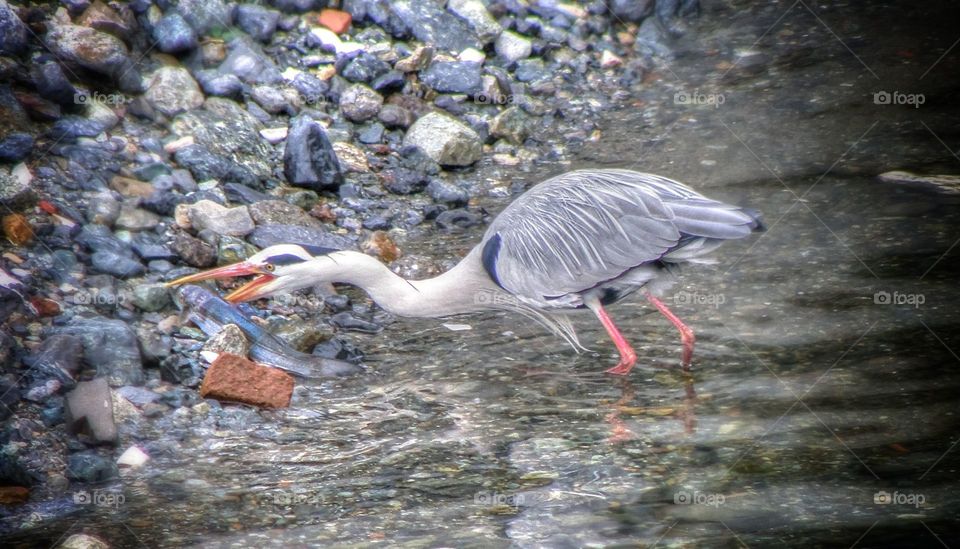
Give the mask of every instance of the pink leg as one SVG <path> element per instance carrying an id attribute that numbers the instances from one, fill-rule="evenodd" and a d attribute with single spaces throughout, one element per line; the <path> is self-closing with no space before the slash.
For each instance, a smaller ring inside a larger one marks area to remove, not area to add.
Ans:
<path id="1" fill-rule="evenodd" d="M 683 345 L 682 364 L 684 371 L 689 371 L 693 353 L 695 341 L 695 337 L 693 331 L 687 326 L 660 300 L 648 292 L 644 292 L 647 298 L 680 332 Z"/>
<path id="2" fill-rule="evenodd" d="M 598 300 L 587 304 L 594 312 L 608 333 L 617 348 L 621 358 L 620 362 L 614 367 L 610 368 L 605 372 L 616 375 L 627 375 L 636 363 L 636 354 L 632 348 L 619 331 Z"/>

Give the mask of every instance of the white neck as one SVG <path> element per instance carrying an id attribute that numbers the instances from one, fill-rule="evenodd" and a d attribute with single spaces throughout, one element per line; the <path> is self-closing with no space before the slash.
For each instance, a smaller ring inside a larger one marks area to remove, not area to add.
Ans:
<path id="1" fill-rule="evenodd" d="M 377 259 L 362 253 L 350 251 L 335 252 L 315 259 L 308 263 L 316 263 L 325 281 L 352 284 L 365 290 L 376 303 L 392 314 L 409 317 L 439 317 L 489 309 L 494 295 L 502 292 L 484 271 L 475 250 L 451 270 L 436 277 L 423 280 L 407 280 L 395 274 Z"/>

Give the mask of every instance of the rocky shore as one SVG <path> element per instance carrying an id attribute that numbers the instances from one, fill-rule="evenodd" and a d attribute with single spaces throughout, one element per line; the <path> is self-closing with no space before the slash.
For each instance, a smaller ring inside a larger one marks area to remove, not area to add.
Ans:
<path id="1" fill-rule="evenodd" d="M 162 283 L 197 270 L 240 260 L 277 242 L 357 250 L 375 255 L 405 276 L 426 277 L 447 267 L 404 249 L 404 242 L 427 231 L 452 231 L 486 222 L 478 197 L 508 197 L 524 189 L 509 176 L 539 164 L 561 162 L 599 135 L 594 121 L 600 113 L 620 106 L 683 35 L 698 9 L 696 1 L 615 0 L 611 2 L 355 0 L 328 6 L 325 0 L 274 0 L 261 5 L 204 0 L 109 2 L 78 0 L 27 6 L 0 0 L 0 213 L 4 235 L 0 279 L 0 532 L 31 528 L 84 504 L 72 496 L 85 486 L 109 486 L 149 457 L 151 444 L 137 436 L 143 423 L 187 417 L 215 418 L 225 407 L 198 394 L 208 364 L 200 357 L 207 337 L 180 317 L 173 295 Z M 377 332 L 385 319 L 369 303 L 334 294 L 296 296 L 247 311 L 298 350 L 357 362 L 363 356 L 350 342 L 349 331 Z"/>

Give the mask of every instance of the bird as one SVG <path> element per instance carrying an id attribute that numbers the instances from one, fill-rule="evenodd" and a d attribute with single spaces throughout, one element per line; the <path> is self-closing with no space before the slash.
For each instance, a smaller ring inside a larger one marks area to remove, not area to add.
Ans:
<path id="1" fill-rule="evenodd" d="M 636 353 L 605 309 L 638 290 L 678 329 L 683 347 L 681 366 L 689 372 L 696 336 L 658 297 L 675 282 L 676 271 L 682 264 L 715 263 L 709 255 L 726 240 L 739 239 L 764 229 L 760 212 L 707 198 L 684 184 L 662 176 L 623 169 L 596 169 L 565 172 L 535 185 L 518 197 L 491 221 L 480 242 L 456 265 L 437 277 L 411 281 L 396 274 L 376 258 L 360 252 L 343 250 L 313 255 L 305 247 L 286 243 L 270 246 L 237 263 L 189 275 L 167 283 L 171 286 L 204 280 L 256 275 L 252 280 L 224 297 L 231 303 L 250 301 L 324 283 L 347 283 L 363 289 L 380 307 L 397 316 L 438 318 L 490 310 L 511 311 L 537 321 L 579 351 L 588 350 L 580 343 L 569 315 L 588 310 L 600 321 L 619 353 L 619 362 L 605 372 L 616 375 L 628 375 L 638 360 Z"/>

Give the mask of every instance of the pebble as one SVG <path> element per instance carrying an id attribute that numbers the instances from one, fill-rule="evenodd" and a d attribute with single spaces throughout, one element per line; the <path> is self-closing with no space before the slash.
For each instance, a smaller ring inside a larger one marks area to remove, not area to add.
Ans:
<path id="1" fill-rule="evenodd" d="M 343 175 L 339 161 L 325 130 L 320 124 L 306 116 L 301 116 L 293 119 L 287 137 L 283 156 L 284 174 L 287 180 L 291 185 L 320 191 L 337 189 L 343 182 Z"/>
<path id="2" fill-rule="evenodd" d="M 139 309 L 148 312 L 154 312 L 162 310 L 171 303 L 169 292 L 167 288 L 162 284 L 154 283 L 144 283 L 135 285 L 132 295 L 132 304 Z"/>
<path id="3" fill-rule="evenodd" d="M 362 122 L 370 119 L 376 117 L 383 103 L 383 97 L 378 93 L 367 86 L 362 84 L 354 84 L 346 89 L 340 96 L 339 105 L 341 112 L 346 119 L 355 122 Z"/>
<path id="4" fill-rule="evenodd" d="M 33 177 L 27 165 L 22 163 L 8 170 L 5 166 L 0 166 L 0 204 L 14 210 L 25 208 L 33 204 L 36 200 L 36 195 L 31 185 Z"/>
<path id="5" fill-rule="evenodd" d="M 307 248 L 318 247 L 334 250 L 352 249 L 356 247 L 352 240 L 344 236 L 332 233 L 328 229 L 319 227 L 303 227 L 291 225 L 266 225 L 257 227 L 248 237 L 248 241 L 262 249 L 273 245 L 286 243 L 299 245 Z"/>
<path id="6" fill-rule="evenodd" d="M 434 61 L 425 72 L 421 73 L 421 80 L 429 87 L 441 93 L 461 93 L 474 95 L 481 91 L 482 87 L 481 70 L 481 65 L 475 62 L 461 61 Z"/>
<path id="7" fill-rule="evenodd" d="M 264 200 L 252 204 L 248 207 L 250 215 L 257 225 L 268 225 L 283 224 L 306 227 L 318 227 L 323 226 L 321 222 L 308 214 L 299 207 L 281 200 Z"/>
<path id="8" fill-rule="evenodd" d="M 455 209 L 442 212 L 437 216 L 435 221 L 438 227 L 444 230 L 450 230 L 456 228 L 463 229 L 475 226 L 482 223 L 482 219 L 479 215 L 464 209 Z"/>
<path id="9" fill-rule="evenodd" d="M 153 27 L 152 35 L 160 51 L 173 54 L 191 51 L 198 46 L 198 35 L 181 14 L 173 12 L 162 16 Z"/>
<path id="10" fill-rule="evenodd" d="M 393 67 L 397 70 L 406 73 L 424 70 L 431 64 L 434 52 L 434 49 L 428 45 L 424 45 L 416 48 L 411 54 L 404 58 L 397 61 Z"/>
<path id="11" fill-rule="evenodd" d="M 522 145 L 526 138 L 532 134 L 533 126 L 531 118 L 518 107 L 512 106 L 504 110 L 494 117 L 490 124 L 490 134 L 498 138 L 504 138 L 516 145 Z"/>
<path id="12" fill-rule="evenodd" d="M 110 545 L 104 540 L 94 535 L 83 533 L 73 534 L 66 538 L 61 545 L 58 546 L 57 549 L 110 549 Z"/>
<path id="13" fill-rule="evenodd" d="M 214 247 L 198 239 L 183 233 L 179 233 L 174 236 L 169 245 L 170 249 L 180 257 L 186 264 L 200 268 L 207 268 L 215 265 L 217 257 L 217 252 Z"/>
<path id="14" fill-rule="evenodd" d="M 9 134 L 0 141 L 0 162 L 15 163 L 24 159 L 30 152 L 34 146 L 35 140 L 33 136 L 27 133 L 17 132 Z"/>
<path id="15" fill-rule="evenodd" d="M 25 50 L 28 44 L 28 32 L 26 27 L 17 15 L 13 8 L 4 0 L 0 1 L 0 55 L 18 56 Z"/>
<path id="16" fill-rule="evenodd" d="M 355 145 L 345 142 L 338 142 L 333 144 L 333 149 L 345 173 L 366 173 L 370 171 L 369 166 L 365 152 Z"/>
<path id="17" fill-rule="evenodd" d="M 202 145 L 195 144 L 184 147 L 176 151 L 174 157 L 177 163 L 190 171 L 194 178 L 201 181 L 216 179 L 223 182 L 234 182 L 249 186 L 257 186 L 259 182 L 257 177 L 246 167 L 235 162 L 228 158 L 212 152 Z"/>
<path id="18" fill-rule="evenodd" d="M 531 55 L 533 49 L 532 40 L 511 31 L 504 31 L 498 37 L 495 44 L 495 51 L 501 58 L 509 64 L 525 59 Z"/>
<path id="19" fill-rule="evenodd" d="M 87 27 L 71 24 L 55 24 L 50 27 L 44 38 L 44 44 L 59 58 L 65 61 L 75 63 L 85 68 L 98 73 L 109 76 L 119 75 L 121 71 L 129 69 L 131 65 L 128 49 L 122 40 L 112 35 Z"/>
<path id="20" fill-rule="evenodd" d="M 434 45 L 440 50 L 454 53 L 470 48 L 482 49 L 483 46 L 477 36 L 464 20 L 441 8 L 438 4 L 416 0 L 400 0 L 389 3 L 390 14 L 397 18 L 399 24 L 389 29 L 396 38 L 403 39 L 410 33 L 421 42 Z"/>
<path id="21" fill-rule="evenodd" d="M 166 115 L 171 116 L 200 107 L 203 103 L 204 97 L 197 83 L 193 78 L 188 70 L 182 67 L 165 66 L 154 72 L 150 78 L 145 97 L 152 107 Z"/>
<path id="22" fill-rule="evenodd" d="M 158 215 L 150 211 L 140 208 L 135 207 L 133 202 L 127 202 L 121 205 L 120 213 L 114 223 L 115 228 L 123 230 L 138 231 L 151 230 L 159 224 L 160 220 Z"/>
<path id="23" fill-rule="evenodd" d="M 393 129 L 407 129 L 414 121 L 414 116 L 409 110 L 399 105 L 385 104 L 378 114 L 378 119 L 386 128 Z"/>
<path id="24" fill-rule="evenodd" d="M 72 480 L 87 483 L 102 483 L 116 478 L 120 475 L 118 469 L 111 459 L 100 455 L 93 451 L 87 451 L 69 455 L 67 466 L 67 476 Z"/>
<path id="25" fill-rule="evenodd" d="M 327 8 L 322 10 L 317 19 L 318 23 L 326 27 L 337 34 L 343 34 L 348 30 L 351 24 L 352 20 L 351 14 L 340 10 Z"/>
<path id="26" fill-rule="evenodd" d="M 256 406 L 274 408 L 283 408 L 289 406 L 295 382 L 290 375 L 278 369 L 257 364 L 241 356 L 222 352 L 208 368 L 200 389 L 200 397 L 250 404 Z"/>
<path id="27" fill-rule="evenodd" d="M 243 83 L 238 76 L 231 74 L 220 74 L 215 71 L 198 71 L 195 73 L 198 82 L 205 94 L 214 96 L 227 97 L 236 97 L 241 94 L 243 87 Z"/>
<path id="28" fill-rule="evenodd" d="M 276 31 L 280 15 L 278 11 L 266 8 L 262 6 L 254 4 L 239 4 L 234 11 L 237 25 L 253 38 L 263 42 L 268 42 Z"/>
<path id="29" fill-rule="evenodd" d="M 483 2 L 479 0 L 450 0 L 447 4 L 447 9 L 454 14 L 463 20 L 476 32 L 479 39 L 484 43 L 488 43 L 494 40 L 503 30 L 501 26 L 494 18 L 487 9 Z"/>
<path id="30" fill-rule="evenodd" d="M 371 84 L 378 78 L 387 73 L 391 70 L 390 65 L 380 59 L 375 55 L 362 51 L 346 64 L 346 66 L 339 73 L 346 79 L 352 82 L 357 82 Z"/>
<path id="31" fill-rule="evenodd" d="M 114 419 L 111 392 L 106 379 L 101 376 L 90 381 L 84 381 L 77 383 L 75 388 L 67 394 L 65 400 L 66 422 L 68 433 L 82 433 L 91 438 L 94 443 L 106 443 L 115 444 L 118 439 L 118 432 Z"/>
<path id="32" fill-rule="evenodd" d="M 232 208 L 228 208 L 210 200 L 201 200 L 187 207 L 186 214 L 191 226 L 197 231 L 210 230 L 217 234 L 233 236 L 243 236 L 250 233 L 254 228 L 254 222 L 250 216 L 246 206 L 239 206 Z"/>
<path id="33" fill-rule="evenodd" d="M 126 255 L 119 254 L 112 251 L 98 251 L 91 255 L 91 262 L 94 269 L 102 273 L 110 274 L 119 278 L 125 278 L 139 276 L 145 273 L 145 267 L 138 261 Z"/>
<path id="34" fill-rule="evenodd" d="M 117 460 L 118 467 L 123 468 L 138 468 L 144 465 L 150 458 L 148 454 L 144 450 L 137 446 L 131 446 L 123 452 Z"/>
<path id="35" fill-rule="evenodd" d="M 176 11 L 181 14 L 196 32 L 199 37 L 208 34 L 214 29 L 225 30 L 232 22 L 232 8 L 223 0 L 180 0 L 176 5 Z"/>
<path id="36" fill-rule="evenodd" d="M 81 362 L 83 355 L 83 343 L 79 338 L 66 334 L 55 334 L 46 338 L 36 350 L 24 359 L 24 363 L 31 369 L 31 374 L 37 379 L 57 379 L 65 389 L 70 390 L 76 385 L 75 379 L 81 368 Z"/>
<path id="37" fill-rule="evenodd" d="M 450 166 L 468 166 L 479 160 L 482 154 L 482 143 L 476 132 L 472 129 L 456 119 L 444 114 L 433 112 L 418 119 L 410 128 L 404 138 L 404 146 L 416 147 L 422 151 L 431 159 L 441 165 Z"/>
<path id="38" fill-rule="evenodd" d="M 20 214 L 10 214 L 2 217 L 1 221 L 3 233 L 7 240 L 15 246 L 23 246 L 29 243 L 33 240 L 34 234 L 32 227 L 26 217 Z"/>
<path id="39" fill-rule="evenodd" d="M 234 324 L 225 324 L 221 330 L 209 338 L 203 346 L 203 350 L 217 354 L 228 353 L 240 356 L 247 356 L 250 348 L 250 343 L 239 327 Z"/>
<path id="40" fill-rule="evenodd" d="M 455 205 L 466 205 L 469 199 L 469 193 L 465 190 L 455 185 L 436 178 L 430 181 L 426 189 L 428 193 L 436 202 L 441 203 Z"/>
<path id="41" fill-rule="evenodd" d="M 266 111 L 271 114 L 277 114 L 283 112 L 287 112 L 291 110 L 291 98 L 286 95 L 283 90 L 279 89 L 272 85 L 264 85 L 253 86 L 250 93 L 250 97 Z"/>

